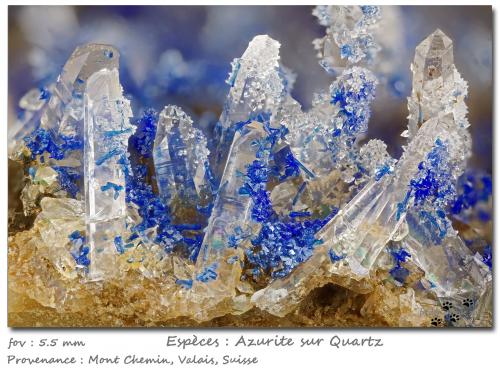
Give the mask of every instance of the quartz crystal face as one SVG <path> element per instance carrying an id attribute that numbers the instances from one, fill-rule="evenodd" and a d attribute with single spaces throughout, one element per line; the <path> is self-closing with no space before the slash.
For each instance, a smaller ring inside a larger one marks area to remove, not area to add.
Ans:
<path id="1" fill-rule="evenodd" d="M 20 177 L 15 208 L 9 209 L 9 219 L 24 221 L 10 228 L 9 254 L 9 319 L 12 326 L 150 326 L 223 325 L 250 326 L 445 326 L 492 327 L 492 255 L 491 240 L 492 176 L 469 170 L 472 147 L 467 103 L 468 85 L 455 66 L 453 40 L 438 28 L 417 45 L 407 71 L 413 83 L 407 103 L 408 121 L 400 124 L 405 143 L 397 157 L 392 144 L 370 134 L 374 104 L 387 88 L 387 40 L 383 39 L 381 27 L 393 22 L 379 6 L 318 6 L 313 11 L 326 35 L 314 41 L 327 88 L 314 93 L 309 109 L 292 93 L 296 74 L 282 64 L 280 42 L 267 35 L 254 36 L 241 56 L 235 54 L 227 80 L 226 96 L 217 123 L 200 118 L 202 108 L 184 105 L 182 99 L 162 102 L 160 111 L 148 107 L 140 92 L 128 90 L 119 51 L 111 45 L 89 44 L 76 47 L 58 75 L 44 87 L 30 89 L 17 103 L 23 112 L 9 130 L 9 164 Z M 184 84 L 189 74 L 186 61 L 172 50 L 162 56 L 171 64 L 182 63 L 168 73 L 183 73 Z M 159 86 L 152 83 L 149 93 Z"/>
<path id="2" fill-rule="evenodd" d="M 94 74 L 88 79 L 84 95 L 85 123 L 84 170 L 87 237 L 89 245 L 91 261 L 89 275 L 90 279 L 100 279 L 107 275 L 120 275 L 119 268 L 116 264 L 117 251 L 115 240 L 123 237 L 126 233 L 125 171 L 123 163 L 127 157 L 127 139 L 133 133 L 134 128 L 129 121 L 132 114 L 129 101 L 123 97 L 117 68 L 110 70 L 105 68 Z"/>
<path id="3" fill-rule="evenodd" d="M 200 198 L 202 192 L 207 192 L 206 176 L 205 171 L 208 162 L 208 150 L 206 146 L 206 139 L 201 131 L 193 127 L 193 121 L 177 106 L 168 106 L 161 112 L 154 142 L 153 152 L 158 190 L 164 202 L 168 203 L 174 198 Z"/>

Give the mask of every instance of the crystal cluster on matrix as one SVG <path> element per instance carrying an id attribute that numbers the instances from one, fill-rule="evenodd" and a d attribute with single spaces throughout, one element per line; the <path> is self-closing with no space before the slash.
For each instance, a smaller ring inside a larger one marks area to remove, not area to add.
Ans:
<path id="1" fill-rule="evenodd" d="M 283 318 L 298 325 L 491 326 L 492 309 L 492 252 L 490 239 L 492 183 L 491 176 L 465 168 L 472 149 L 466 103 L 467 85 L 453 63 L 453 42 L 439 29 L 418 44 L 412 66 L 413 88 L 408 101 L 409 117 L 402 157 L 394 159 L 381 139 L 365 140 L 379 80 L 369 67 L 381 49 L 374 32 L 385 13 L 377 6 L 317 6 L 313 13 L 326 28 L 325 38 L 314 41 L 320 61 L 332 79 L 329 90 L 316 92 L 310 110 L 304 110 L 291 94 L 295 74 L 280 63 L 279 42 L 266 35 L 255 36 L 242 56 L 234 60 L 227 82 L 229 90 L 222 114 L 212 133 L 202 131 L 180 106 L 167 105 L 160 111 L 151 108 L 135 113 L 119 82 L 119 52 L 113 46 L 93 44 L 78 47 L 69 58 L 55 84 L 29 91 L 18 104 L 24 111 L 10 134 L 10 159 L 23 164 L 26 184 L 21 194 L 25 215 L 35 218 L 32 228 L 15 233 L 9 240 L 9 289 L 17 297 L 9 308 L 13 325 L 28 325 L 22 301 L 33 300 L 48 319 L 42 325 L 69 324 L 65 317 L 83 313 L 76 325 L 187 325 L 228 321 L 236 326 L 252 322 L 281 325 Z M 346 292 L 342 308 L 329 318 L 325 312 L 314 298 L 334 286 Z"/>

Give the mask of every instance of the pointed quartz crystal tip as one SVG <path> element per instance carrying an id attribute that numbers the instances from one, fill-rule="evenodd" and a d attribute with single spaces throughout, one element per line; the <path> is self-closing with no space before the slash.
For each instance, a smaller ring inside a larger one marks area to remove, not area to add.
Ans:
<path id="1" fill-rule="evenodd" d="M 233 69 L 227 81 L 231 86 L 224 111 L 220 121 L 225 128 L 229 127 L 234 123 L 247 120 L 250 115 L 266 111 L 272 112 L 276 110 L 280 104 L 284 96 L 284 86 L 282 78 L 279 71 L 279 55 L 280 43 L 266 35 L 258 35 L 249 43 L 248 47 L 240 59 L 236 59 L 233 63 Z"/>
<path id="2" fill-rule="evenodd" d="M 442 77 L 445 81 L 451 77 L 453 69 L 453 44 L 450 38 L 439 29 L 437 29 L 417 46 L 414 61 L 414 65 L 415 71 L 414 78 L 418 79 L 420 83 L 436 79 Z"/>
<path id="3" fill-rule="evenodd" d="M 209 152 L 207 148 L 207 140 L 201 131 L 193 126 L 193 121 L 182 109 L 176 106 L 171 105 L 165 107 L 160 115 L 154 143 L 153 156 L 156 174 L 156 179 L 160 195 L 167 204 L 177 196 L 185 198 L 199 198 L 202 191 L 206 190 L 207 186 L 205 172 Z"/>
<path id="4" fill-rule="evenodd" d="M 224 108 L 219 120 L 220 130 L 215 140 L 217 144 L 212 164 L 212 168 L 217 177 L 221 176 L 234 135 L 234 127 L 239 123 L 254 119 L 260 114 L 270 114 L 270 120 L 271 126 L 275 127 L 275 123 L 279 124 L 279 113 L 288 94 L 287 87 L 291 87 L 291 82 L 287 78 L 286 73 L 279 63 L 279 55 L 280 43 L 267 35 L 259 35 L 254 37 L 241 57 L 233 60 L 233 67 L 227 82 L 231 87 L 224 104 Z"/>
<path id="5" fill-rule="evenodd" d="M 88 44 L 76 48 L 64 66 L 62 71 L 58 78 L 46 109 L 41 116 L 41 126 L 54 132 L 68 135 L 72 135 L 80 132 L 83 109 L 83 94 L 87 85 L 88 79 L 95 73 L 103 69 L 111 70 L 119 68 L 119 53 L 117 49 L 110 45 L 98 44 Z"/>
<path id="6" fill-rule="evenodd" d="M 448 113 L 451 107 L 455 106 L 448 103 L 452 89 L 456 89 L 466 93 L 466 86 L 454 86 L 461 81 L 459 76 L 455 69 L 453 55 L 453 45 L 452 40 L 439 29 L 437 29 L 417 46 L 415 53 L 414 61 L 411 67 L 413 77 L 412 86 L 412 95 L 408 98 L 409 119 L 408 130 L 407 134 L 408 140 L 412 140 L 415 136 L 419 127 L 422 123 L 435 116 L 441 114 L 440 112 Z M 456 100 L 460 98 L 457 97 L 464 94 L 458 94 L 452 98 Z M 463 106 L 463 102 L 456 106 Z"/>
<path id="7" fill-rule="evenodd" d="M 55 138 L 61 134 L 70 136 L 74 135 L 81 134 L 83 115 L 83 95 L 86 88 L 88 79 L 94 74 L 102 69 L 113 70 L 118 70 L 119 64 L 119 51 L 110 45 L 96 44 L 88 44 L 76 48 L 64 66 L 62 71 L 57 80 L 45 110 L 40 114 L 40 123 L 41 127 L 53 131 Z"/>
<path id="8" fill-rule="evenodd" d="M 83 124 L 83 94 L 90 76 L 103 69 L 118 69 L 119 63 L 119 51 L 111 45 L 97 44 L 86 44 L 75 49 L 65 64 L 55 84 L 48 87 L 46 91 L 50 97 L 41 99 L 41 92 L 36 89 L 31 90 L 20 102 L 21 108 L 26 109 L 29 114 L 25 114 L 23 119 L 16 122 L 9 131 L 9 153 L 13 158 L 23 142 L 23 138 L 39 126 L 52 132 L 57 139 L 60 133 L 67 136 L 81 135 Z"/>
<path id="9" fill-rule="evenodd" d="M 59 91 L 61 94 L 77 92 L 83 92 L 86 83 L 89 77 L 96 72 L 102 69 L 106 69 L 110 70 L 119 68 L 119 53 L 117 49 L 110 45 L 100 44 L 87 44 L 76 48 L 64 66 L 58 81 L 63 83 L 63 87 L 73 87 L 74 91 Z"/>

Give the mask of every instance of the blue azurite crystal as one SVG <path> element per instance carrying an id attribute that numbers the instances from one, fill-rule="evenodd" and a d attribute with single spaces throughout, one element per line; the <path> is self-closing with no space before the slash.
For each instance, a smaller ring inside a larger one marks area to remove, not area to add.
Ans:
<path id="1" fill-rule="evenodd" d="M 394 248 L 389 250 L 390 253 L 394 260 L 394 266 L 389 272 L 394 279 L 400 283 L 404 283 L 409 274 L 409 270 L 402 266 L 401 264 L 405 262 L 409 258 L 412 256 L 403 248 L 396 249 Z"/>

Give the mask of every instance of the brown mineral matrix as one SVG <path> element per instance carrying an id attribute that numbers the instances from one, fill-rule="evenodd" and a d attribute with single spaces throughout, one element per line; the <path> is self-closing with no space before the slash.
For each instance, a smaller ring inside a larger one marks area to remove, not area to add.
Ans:
<path id="1" fill-rule="evenodd" d="M 431 324 L 424 319 L 410 315 L 401 298 L 406 288 L 386 284 L 374 278 L 372 292 L 361 294 L 342 286 L 327 282 L 321 287 L 310 291 L 296 309 L 284 317 L 276 317 L 257 308 L 252 309 L 239 315 L 229 313 L 203 322 L 197 322 L 182 315 L 180 311 L 177 316 L 167 309 L 175 284 L 164 279 L 147 279 L 137 270 L 128 270 L 122 279 L 95 283 L 82 283 L 79 278 L 65 278 L 44 256 L 40 249 L 44 244 L 34 227 L 27 231 L 19 232 L 9 238 L 8 267 L 9 280 L 8 297 L 8 322 L 10 327 L 356 327 L 427 326 Z M 227 307 L 221 307 L 221 312 L 227 312 Z"/>

